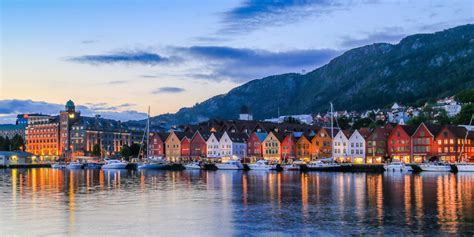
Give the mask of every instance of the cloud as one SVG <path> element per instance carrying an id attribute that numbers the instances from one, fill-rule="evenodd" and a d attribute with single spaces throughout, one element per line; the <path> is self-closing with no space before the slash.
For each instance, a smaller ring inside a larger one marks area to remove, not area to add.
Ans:
<path id="1" fill-rule="evenodd" d="M 57 115 L 60 110 L 64 110 L 64 104 L 59 104 L 40 101 L 26 100 L 0 100 L 0 123 L 14 123 L 17 114 L 28 113 L 41 113 L 49 115 Z M 102 117 L 124 121 L 133 120 L 138 120 L 146 118 L 146 113 L 144 113 L 132 110 L 120 110 L 134 105 L 132 104 L 126 103 L 116 106 L 112 106 L 105 103 L 87 103 L 84 105 L 77 105 L 76 110 L 80 111 L 83 116 L 93 116 L 99 113 Z"/>
<path id="2" fill-rule="evenodd" d="M 94 55 L 86 55 L 75 57 L 70 57 L 65 60 L 78 63 L 83 63 L 95 65 L 102 64 L 133 64 L 150 65 L 152 66 L 160 64 L 168 63 L 172 61 L 170 58 L 164 57 L 160 55 L 153 52 L 140 51 L 132 52 L 119 52 L 110 54 Z"/>
<path id="3" fill-rule="evenodd" d="M 152 94 L 156 94 L 175 93 L 180 93 L 185 91 L 185 89 L 184 88 L 176 87 L 160 87 L 152 92 Z"/>
<path id="4" fill-rule="evenodd" d="M 99 41 L 97 40 L 84 40 L 80 42 L 83 44 L 89 44 L 96 43 Z"/>
<path id="5" fill-rule="evenodd" d="M 238 6 L 228 11 L 224 12 L 221 22 L 223 26 L 221 30 L 222 33 L 237 33 L 251 31 L 262 27 L 278 25 L 282 25 L 295 22 L 312 15 L 322 14 L 330 11 L 330 7 L 339 5 L 333 1 L 325 0 L 277 0 L 269 1 L 249 0 L 243 2 Z"/>
<path id="6" fill-rule="evenodd" d="M 111 81 L 107 83 L 109 84 L 123 84 L 127 82 L 126 80 L 114 80 L 116 81 Z"/>
<path id="7" fill-rule="evenodd" d="M 349 37 L 343 37 L 340 46 L 344 48 L 351 48 L 358 47 L 375 43 L 397 43 L 408 34 L 403 33 L 403 29 L 398 27 L 389 27 L 379 31 L 369 33 L 365 33 L 365 36 L 361 38 Z"/>
<path id="8" fill-rule="evenodd" d="M 313 49 L 295 50 L 276 52 L 256 49 L 224 47 L 220 46 L 194 46 L 186 48 L 185 47 L 175 48 L 176 52 L 184 55 L 200 62 L 205 62 L 205 68 L 207 73 L 195 72 L 189 75 L 194 78 L 219 81 L 224 80 L 230 80 L 236 82 L 245 82 L 253 79 L 278 73 L 295 72 L 299 72 L 303 70 L 312 70 L 319 66 L 323 65 L 333 58 L 341 53 L 340 51 L 331 49 Z"/>

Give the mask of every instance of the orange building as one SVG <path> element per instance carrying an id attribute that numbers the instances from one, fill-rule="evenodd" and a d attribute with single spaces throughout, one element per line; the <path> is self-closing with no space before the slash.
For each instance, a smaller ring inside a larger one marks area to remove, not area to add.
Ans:
<path id="1" fill-rule="evenodd" d="M 332 157 L 332 143 L 331 132 L 330 128 L 321 128 L 315 135 L 311 140 L 311 144 L 312 144 L 310 148 L 311 156 L 315 159 L 328 158 Z M 339 129 L 334 129 L 333 132 L 333 136 L 335 136 L 339 131 Z"/>
<path id="2" fill-rule="evenodd" d="M 28 125 L 25 132 L 26 142 L 26 151 L 32 153 L 40 158 L 40 160 L 53 160 L 58 158 L 62 153 L 60 148 L 59 127 L 59 117 L 57 116 L 39 115 L 29 116 Z"/>
<path id="3" fill-rule="evenodd" d="M 299 160 L 303 160 L 307 162 L 311 160 L 311 146 L 312 148 L 311 138 L 308 134 L 304 134 L 297 140 L 296 145 L 296 155 Z"/>

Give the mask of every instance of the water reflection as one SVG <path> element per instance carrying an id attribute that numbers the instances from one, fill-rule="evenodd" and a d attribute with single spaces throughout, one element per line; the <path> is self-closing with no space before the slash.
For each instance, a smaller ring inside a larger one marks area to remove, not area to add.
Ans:
<path id="1" fill-rule="evenodd" d="M 94 170 L 13 169 L 0 171 L 0 234 L 66 234 L 89 235 L 93 234 L 174 235 L 240 235 L 261 233 L 272 234 L 356 234 L 378 235 L 400 233 L 422 234 L 439 233 L 473 235 L 474 231 L 474 174 L 437 174 L 433 173 L 409 174 L 396 173 L 376 174 L 325 173 L 220 171 L 210 172 L 196 170 L 177 172 L 156 171 Z M 22 227 L 28 222 L 28 228 Z"/>

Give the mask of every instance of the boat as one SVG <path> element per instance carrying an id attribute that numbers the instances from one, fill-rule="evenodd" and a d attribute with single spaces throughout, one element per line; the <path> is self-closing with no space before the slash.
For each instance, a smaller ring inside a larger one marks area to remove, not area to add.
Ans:
<path id="1" fill-rule="evenodd" d="M 64 169 L 66 168 L 66 164 L 58 163 L 53 163 L 55 164 L 51 164 L 51 168 L 56 169 Z"/>
<path id="2" fill-rule="evenodd" d="M 406 172 L 413 171 L 413 168 L 410 166 L 405 165 L 405 163 L 398 161 L 392 161 L 391 163 L 387 164 L 384 165 L 385 170 L 391 172 L 389 171 L 393 172 L 398 171 L 402 172 Z"/>
<path id="3" fill-rule="evenodd" d="M 230 160 L 220 163 L 216 163 L 215 166 L 220 170 L 241 170 L 244 168 L 242 164 L 239 160 Z"/>
<path id="4" fill-rule="evenodd" d="M 100 168 L 105 169 L 126 169 L 126 168 L 128 164 L 129 163 L 118 160 L 105 160 L 105 164 Z"/>
<path id="5" fill-rule="evenodd" d="M 82 169 L 83 167 L 84 166 L 80 163 L 76 161 L 72 161 L 74 162 L 71 162 L 67 165 L 66 166 L 67 169 Z"/>
<path id="6" fill-rule="evenodd" d="M 199 162 L 192 162 L 184 165 L 185 169 L 193 170 L 194 168 L 194 170 L 198 169 L 202 169 L 202 168 Z"/>
<path id="7" fill-rule="evenodd" d="M 138 163 L 137 168 L 140 169 L 145 169 L 160 170 L 168 169 L 169 165 L 167 161 L 162 159 L 158 160 L 150 158 L 147 158 L 145 161 Z"/>
<path id="8" fill-rule="evenodd" d="M 302 161 L 298 160 L 290 164 L 288 164 L 284 166 L 284 170 L 289 171 L 299 171 L 301 169 L 301 165 L 302 165 L 306 164 Z"/>
<path id="9" fill-rule="evenodd" d="M 84 164 L 84 169 L 100 169 L 102 165 L 100 163 L 96 162 L 88 162 Z"/>
<path id="10" fill-rule="evenodd" d="M 258 160 L 257 162 L 253 164 L 249 164 L 248 167 L 249 165 L 250 170 L 274 170 L 276 169 L 276 165 L 272 165 L 268 160 Z"/>
<path id="11" fill-rule="evenodd" d="M 425 163 L 420 165 L 420 167 L 422 171 L 433 172 L 450 172 L 451 170 L 451 166 L 448 164 L 441 162 L 432 162 L 430 163 Z"/>
<path id="12" fill-rule="evenodd" d="M 318 161 L 312 161 L 308 164 L 307 165 L 307 169 L 311 171 L 339 171 L 341 167 L 341 165 L 332 161 L 333 162 L 324 162 L 320 160 L 316 160 Z"/>
<path id="13" fill-rule="evenodd" d="M 470 130 L 468 129 L 467 128 L 465 136 L 464 141 L 461 148 L 456 165 L 457 171 L 460 172 L 474 172 L 474 163 L 461 162 L 462 155 L 464 151 L 465 145 L 466 144 L 469 142 L 467 140 Z M 472 124 L 472 122 L 474 118 L 474 113 L 471 117 L 469 125 L 469 128 Z"/>
<path id="14" fill-rule="evenodd" d="M 474 163 L 457 163 L 456 165 L 458 172 L 474 172 Z"/>

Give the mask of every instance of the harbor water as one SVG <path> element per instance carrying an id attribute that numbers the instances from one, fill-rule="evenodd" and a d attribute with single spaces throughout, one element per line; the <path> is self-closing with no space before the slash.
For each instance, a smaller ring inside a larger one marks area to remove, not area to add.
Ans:
<path id="1" fill-rule="evenodd" d="M 169 236 L 252 236 L 309 235 L 313 236 L 366 235 L 411 235 L 456 234 L 474 236 L 474 174 L 430 173 L 411 174 L 395 173 L 374 174 L 359 173 L 246 171 L 214 171 L 186 170 L 182 171 L 84 170 L 58 170 L 46 168 L 32 169 L 0 169 L 0 236 L 19 235 L 75 235 L 84 236 L 125 235 L 144 236 L 148 235 Z"/>

